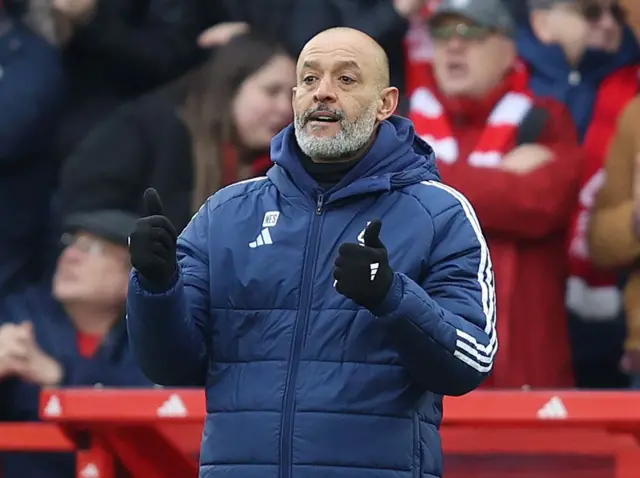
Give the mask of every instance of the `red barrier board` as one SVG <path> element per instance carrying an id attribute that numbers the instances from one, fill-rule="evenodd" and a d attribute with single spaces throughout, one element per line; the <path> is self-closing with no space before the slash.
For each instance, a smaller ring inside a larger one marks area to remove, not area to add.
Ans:
<path id="1" fill-rule="evenodd" d="M 626 392 L 541 391 L 531 392 L 506 391 L 477 391 L 466 396 L 445 399 L 445 418 L 442 429 L 447 478 L 640 478 L 640 393 Z M 70 437 L 85 432 L 90 438 L 89 448 L 78 453 L 78 476 L 85 478 L 113 478 L 114 459 L 123 464 L 134 478 L 165 478 L 197 476 L 197 455 L 205 415 L 203 391 L 159 389 L 152 390 L 51 389 L 43 392 L 41 399 L 41 415 L 44 420 L 55 424 Z"/>

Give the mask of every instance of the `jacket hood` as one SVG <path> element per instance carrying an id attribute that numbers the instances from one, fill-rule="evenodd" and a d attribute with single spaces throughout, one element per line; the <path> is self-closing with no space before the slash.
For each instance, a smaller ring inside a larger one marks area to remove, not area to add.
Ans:
<path id="1" fill-rule="evenodd" d="M 370 149 L 360 160 L 330 192 L 349 188 L 354 193 L 372 192 L 378 190 L 389 190 L 428 180 L 440 180 L 432 148 L 424 141 L 416 135 L 411 121 L 398 116 L 394 116 L 380 124 L 375 142 Z M 300 158 L 303 154 L 297 143 L 293 125 L 289 125 L 271 140 L 271 158 L 277 166 L 271 169 L 267 175 L 280 189 L 282 184 L 281 174 L 283 170 L 287 172 L 291 179 L 299 188 L 308 192 L 317 192 L 320 188 L 303 167 Z"/>
<path id="2" fill-rule="evenodd" d="M 564 80 L 572 69 L 568 63 L 560 46 L 556 45 L 547 45 L 539 41 L 528 23 L 519 28 L 516 39 L 518 50 L 521 58 L 535 69 L 537 73 L 550 79 L 562 78 Z M 637 63 L 640 59 L 640 48 L 632 31 L 627 27 L 624 31 L 622 43 L 618 51 L 614 53 L 608 53 L 600 50 L 588 49 L 584 54 L 580 62 L 578 69 L 584 76 L 595 82 L 599 82 L 620 68 Z"/>

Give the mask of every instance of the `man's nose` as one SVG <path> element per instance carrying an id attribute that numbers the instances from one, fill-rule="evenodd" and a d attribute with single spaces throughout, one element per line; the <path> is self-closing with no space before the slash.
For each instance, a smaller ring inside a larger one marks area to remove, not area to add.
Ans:
<path id="1" fill-rule="evenodd" d="M 63 251 L 61 255 L 62 259 L 69 263 L 76 263 L 82 261 L 86 254 L 75 245 L 68 245 Z"/>
<path id="2" fill-rule="evenodd" d="M 319 82 L 314 94 L 314 100 L 319 103 L 330 102 L 335 101 L 336 97 L 334 86 L 331 79 L 325 77 Z"/>
<path id="3" fill-rule="evenodd" d="M 446 47 L 449 52 L 459 52 L 464 50 L 467 44 L 465 40 L 458 35 L 454 35 L 446 42 Z"/>

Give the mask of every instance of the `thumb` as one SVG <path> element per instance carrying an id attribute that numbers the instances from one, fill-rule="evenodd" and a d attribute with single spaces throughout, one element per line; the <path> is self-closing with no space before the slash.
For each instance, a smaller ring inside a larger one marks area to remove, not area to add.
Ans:
<path id="1" fill-rule="evenodd" d="M 364 245 L 368 247 L 379 249 L 383 249 L 385 248 L 384 244 L 380 241 L 379 235 L 381 230 L 382 224 L 380 220 L 374 220 L 369 224 L 365 230 L 364 235 Z"/>
<path id="2" fill-rule="evenodd" d="M 163 205 L 159 195 L 155 188 L 148 188 L 145 192 L 143 198 L 144 206 L 147 216 L 163 215 Z"/>

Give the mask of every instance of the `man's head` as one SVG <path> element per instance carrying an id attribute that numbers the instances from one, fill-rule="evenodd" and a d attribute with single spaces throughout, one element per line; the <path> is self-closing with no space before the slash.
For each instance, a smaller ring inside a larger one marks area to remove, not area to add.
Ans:
<path id="1" fill-rule="evenodd" d="M 297 85 L 294 89 L 292 102 L 295 116 L 295 134 L 301 150 L 309 157 L 318 162 L 353 158 L 369 144 L 379 123 L 392 115 L 398 104 L 398 89 L 389 85 L 389 74 L 388 59 L 384 51 L 372 38 L 357 30 L 346 28 L 335 28 L 320 33 L 307 43 L 300 54 L 297 65 Z"/>
<path id="2" fill-rule="evenodd" d="M 481 97 L 500 83 L 509 70 L 513 68 L 517 57 L 515 45 L 512 38 L 515 30 L 514 22 L 505 6 L 498 0 L 443 0 L 429 20 L 429 30 L 434 43 L 434 54 L 433 63 L 435 76 L 439 89 L 447 96 Z"/>
<path id="3" fill-rule="evenodd" d="M 104 210 L 92 212 L 71 213 L 65 220 L 63 226 L 65 232 L 62 238 L 64 249 L 59 258 L 53 282 L 53 295 L 62 303 L 68 305 L 80 304 L 96 308 L 115 309 L 123 306 L 126 298 L 130 265 L 127 244 L 128 237 L 135 224 L 136 216 L 117 210 Z"/>
<path id="4" fill-rule="evenodd" d="M 571 62 L 577 62 L 586 48 L 598 49 L 613 53 L 619 49 L 622 40 L 625 12 L 617 0 L 529 0 L 530 22 L 537 37 L 544 43 L 561 45 Z"/>

